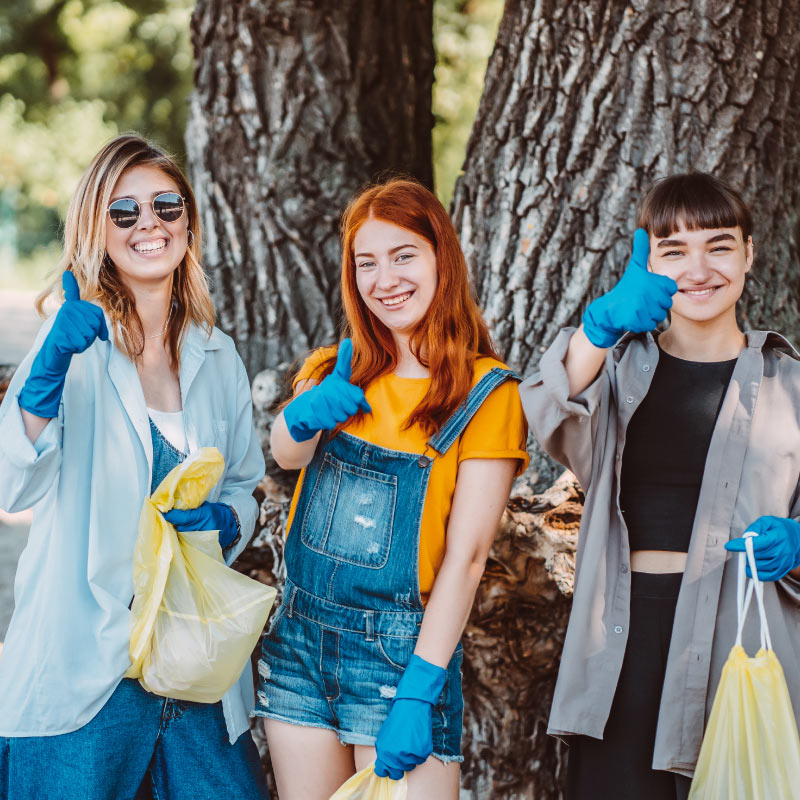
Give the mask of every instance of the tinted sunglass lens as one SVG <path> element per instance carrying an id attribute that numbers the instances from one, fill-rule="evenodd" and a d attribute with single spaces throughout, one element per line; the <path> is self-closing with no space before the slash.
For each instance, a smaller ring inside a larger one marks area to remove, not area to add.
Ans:
<path id="1" fill-rule="evenodd" d="M 166 222 L 173 222 L 179 219 L 183 215 L 184 206 L 182 197 L 176 193 L 164 193 L 155 197 L 153 201 L 153 211 L 160 219 Z"/>
<path id="2" fill-rule="evenodd" d="M 129 228 L 136 224 L 139 217 L 139 206 L 135 200 L 128 198 L 124 198 L 113 202 L 109 207 L 108 211 L 112 222 L 118 227 L 123 228 Z"/>

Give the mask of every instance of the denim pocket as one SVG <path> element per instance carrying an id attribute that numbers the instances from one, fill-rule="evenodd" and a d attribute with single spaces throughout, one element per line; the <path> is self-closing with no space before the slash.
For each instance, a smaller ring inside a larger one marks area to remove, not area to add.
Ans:
<path id="1" fill-rule="evenodd" d="M 377 636 L 375 640 L 375 646 L 378 653 L 386 664 L 394 669 L 403 672 L 408 664 L 414 651 L 416 643 L 416 637 L 399 637 Z"/>
<path id="2" fill-rule="evenodd" d="M 307 507 L 301 530 L 301 540 L 305 546 L 316 552 L 353 565 L 376 569 L 386 566 L 390 550 L 397 492 L 397 477 L 349 464 L 326 453 Z"/>
<path id="3" fill-rule="evenodd" d="M 285 597 L 279 607 L 275 611 L 269 623 L 269 626 L 266 632 L 266 636 L 270 636 L 275 629 L 280 619 L 284 616 L 286 609 Z"/>

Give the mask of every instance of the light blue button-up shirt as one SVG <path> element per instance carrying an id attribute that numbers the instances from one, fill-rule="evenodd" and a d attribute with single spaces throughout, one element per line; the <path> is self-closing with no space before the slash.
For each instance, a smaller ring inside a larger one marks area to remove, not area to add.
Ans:
<path id="1" fill-rule="evenodd" d="M 110 342 L 95 341 L 86 352 L 72 356 L 59 413 L 32 444 L 25 434 L 17 396 L 27 378 L 32 360 L 53 322 L 46 321 L 33 348 L 15 374 L 0 410 L 0 507 L 10 512 L 34 507 L 29 540 L 20 560 L 15 581 L 15 608 L 0 659 L 0 736 L 40 736 L 73 732 L 93 719 L 114 691 L 129 665 L 130 602 L 133 595 L 132 561 L 141 507 L 151 485 L 152 443 L 145 400 L 135 365 Z M 250 384 L 231 339 L 215 328 L 211 336 L 193 326 L 182 349 L 180 385 L 189 449 L 215 445 L 225 457 L 226 471 L 208 499 L 232 505 L 240 521 L 242 538 L 226 555 L 230 563 L 252 536 L 258 511 L 252 492 L 265 471 L 263 455 L 253 427 Z M 254 703 L 251 669 L 248 663 L 238 683 L 223 697 L 223 708 L 231 743 L 248 728 L 248 715 Z"/>

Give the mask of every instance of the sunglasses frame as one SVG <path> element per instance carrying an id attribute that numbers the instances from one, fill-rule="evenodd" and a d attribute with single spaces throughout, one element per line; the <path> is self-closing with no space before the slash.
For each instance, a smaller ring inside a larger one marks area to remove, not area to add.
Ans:
<path id="1" fill-rule="evenodd" d="M 170 224 L 177 222 L 182 219 L 187 212 L 186 198 L 177 192 L 169 191 L 159 193 L 150 200 L 140 202 L 134 198 L 128 197 L 118 198 L 110 203 L 107 208 L 107 213 L 110 220 L 114 226 L 122 230 L 127 230 L 136 226 L 141 216 L 141 210 L 144 205 L 150 204 L 154 215 L 163 223 Z M 180 198 L 182 205 L 180 216 L 173 220 L 165 220 L 156 212 L 154 204 L 157 199 L 165 195 L 174 195 Z M 136 204 L 138 211 L 136 218 L 131 225 L 127 226 L 120 225 L 115 221 L 111 215 L 111 206 L 122 200 L 129 200 Z"/>

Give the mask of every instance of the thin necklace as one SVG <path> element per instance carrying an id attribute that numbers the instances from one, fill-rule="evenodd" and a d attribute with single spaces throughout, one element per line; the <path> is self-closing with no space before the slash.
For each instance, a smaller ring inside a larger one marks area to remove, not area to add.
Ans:
<path id="1" fill-rule="evenodd" d="M 166 334 L 171 318 L 174 308 L 174 304 L 171 304 L 170 311 L 163 330 L 162 332 L 154 335 L 142 337 L 146 340 L 150 340 L 164 336 Z"/>

